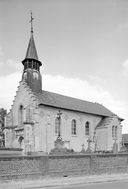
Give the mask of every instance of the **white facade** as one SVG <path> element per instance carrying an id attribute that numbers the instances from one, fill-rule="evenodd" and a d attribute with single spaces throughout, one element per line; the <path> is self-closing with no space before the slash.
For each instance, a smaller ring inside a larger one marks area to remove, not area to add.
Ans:
<path id="1" fill-rule="evenodd" d="M 21 147 L 24 149 L 24 153 L 31 152 L 50 152 L 54 147 L 54 143 L 58 136 L 55 132 L 55 120 L 57 116 L 58 111 L 61 110 L 62 115 L 61 116 L 61 123 L 60 127 L 62 140 L 63 140 L 66 148 L 72 149 L 77 152 L 81 152 L 83 143 L 86 151 L 88 144 L 87 140 L 89 139 L 93 140 L 95 134 L 95 141 L 91 141 L 91 149 L 93 150 L 96 148 L 97 151 L 103 150 L 102 151 L 112 150 L 113 144 L 115 141 L 112 135 L 112 125 L 117 126 L 118 130 L 117 138 L 116 142 L 118 143 L 119 150 L 120 149 L 121 135 L 122 127 L 119 120 L 117 116 L 106 118 L 106 122 L 100 125 L 99 124 L 103 118 L 103 116 L 96 115 L 69 110 L 56 108 L 57 107 L 50 107 L 46 105 L 39 105 L 38 100 L 34 94 L 29 88 L 24 81 L 21 81 L 14 101 L 10 112 L 7 117 L 6 129 L 5 134 L 6 132 L 6 147 Z M 76 135 L 72 135 L 71 130 L 71 124 L 74 119 L 76 120 Z M 20 126 L 19 110 L 21 106 L 23 107 L 22 126 Z M 88 120 L 89 124 L 89 135 L 85 135 L 85 124 Z M 23 139 L 20 144 L 20 138 L 22 135 Z"/>

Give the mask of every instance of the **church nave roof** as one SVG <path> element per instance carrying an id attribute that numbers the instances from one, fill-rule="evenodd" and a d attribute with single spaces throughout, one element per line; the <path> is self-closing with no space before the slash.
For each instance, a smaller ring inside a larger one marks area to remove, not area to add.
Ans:
<path id="1" fill-rule="evenodd" d="M 79 99 L 66 96 L 51 92 L 45 91 L 43 89 L 42 93 L 36 94 L 37 98 L 38 97 L 40 104 L 41 104 L 54 107 L 70 110 L 82 112 L 90 114 L 93 114 L 103 116 L 111 116 L 115 114 L 102 105 L 97 103 L 94 103 L 82 100 Z"/>

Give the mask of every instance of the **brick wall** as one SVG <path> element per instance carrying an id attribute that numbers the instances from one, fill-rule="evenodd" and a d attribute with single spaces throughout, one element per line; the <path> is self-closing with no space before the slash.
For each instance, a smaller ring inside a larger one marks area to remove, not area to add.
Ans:
<path id="1" fill-rule="evenodd" d="M 76 155 L 68 155 L 64 156 L 50 156 L 49 159 L 49 166 L 48 168 L 50 176 L 51 174 L 53 175 L 57 174 L 61 175 L 59 174 L 66 175 L 75 174 L 79 174 L 83 173 L 88 174 L 90 173 L 90 156 Z"/>
<path id="2" fill-rule="evenodd" d="M 5 157 L 0 157 L 0 179 L 25 178 L 28 177 L 36 177 L 48 175 L 61 175 L 65 176 L 77 174 L 92 174 L 113 173 L 128 173 L 128 154 L 108 154 L 104 155 L 100 154 L 102 155 L 63 155 L 55 156 L 57 155 L 43 156 L 19 156 L 12 157 L 3 156 Z"/>
<path id="3" fill-rule="evenodd" d="M 113 173 L 128 172 L 128 154 L 120 154 L 118 155 L 108 155 L 92 157 L 92 173 L 95 174 L 109 173 Z"/>
<path id="4" fill-rule="evenodd" d="M 40 157 L 0 157 L 0 177 L 3 178 L 16 178 L 30 176 L 34 175 L 35 176 L 42 175 L 43 173 L 43 168 L 45 167 L 43 163 L 44 163 L 45 158 L 41 159 Z"/>

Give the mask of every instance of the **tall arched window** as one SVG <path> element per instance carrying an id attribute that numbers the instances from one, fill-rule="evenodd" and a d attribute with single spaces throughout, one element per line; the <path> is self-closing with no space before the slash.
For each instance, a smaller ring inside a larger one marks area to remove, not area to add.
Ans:
<path id="1" fill-rule="evenodd" d="M 116 125 L 115 130 L 115 137 L 117 140 L 118 134 L 118 129 Z"/>
<path id="2" fill-rule="evenodd" d="M 18 118 L 19 126 L 22 126 L 23 124 L 23 105 L 20 105 L 19 109 L 19 113 Z"/>
<path id="3" fill-rule="evenodd" d="M 113 124 L 112 129 L 112 138 L 116 137 L 115 136 L 115 126 Z"/>
<path id="4" fill-rule="evenodd" d="M 55 133 L 57 136 L 60 132 L 60 121 L 58 117 L 55 119 Z"/>
<path id="5" fill-rule="evenodd" d="M 76 121 L 77 120 L 73 119 L 71 125 L 71 133 L 72 135 L 76 135 Z"/>
<path id="6" fill-rule="evenodd" d="M 90 132 L 90 127 L 89 129 L 90 123 L 87 121 L 85 124 L 85 135 L 89 136 Z"/>

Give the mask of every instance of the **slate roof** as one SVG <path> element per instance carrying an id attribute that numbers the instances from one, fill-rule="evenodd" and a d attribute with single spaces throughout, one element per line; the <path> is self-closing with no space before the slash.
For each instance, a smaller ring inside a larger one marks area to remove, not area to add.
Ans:
<path id="1" fill-rule="evenodd" d="M 38 61 L 40 64 L 41 66 L 41 63 L 38 58 L 37 52 L 34 40 L 33 33 L 31 33 L 31 35 L 28 46 L 25 58 L 22 62 L 24 65 L 25 60 L 32 59 Z"/>
<path id="2" fill-rule="evenodd" d="M 111 117 L 106 117 L 99 122 L 97 126 L 97 128 L 106 127 L 107 127 L 112 119 L 112 115 Z"/>
<path id="3" fill-rule="evenodd" d="M 122 137 L 122 142 L 125 143 L 123 144 L 128 143 L 128 134 L 123 134 Z"/>
<path id="4" fill-rule="evenodd" d="M 45 105 L 60 108 L 70 110 L 82 112 L 90 114 L 93 114 L 103 116 L 105 117 L 114 115 L 113 113 L 102 105 L 97 103 L 94 103 L 78 99 L 66 96 L 51 92 L 45 91 L 43 89 L 42 93 L 38 94 L 35 95 L 39 98 L 39 103 Z"/>

